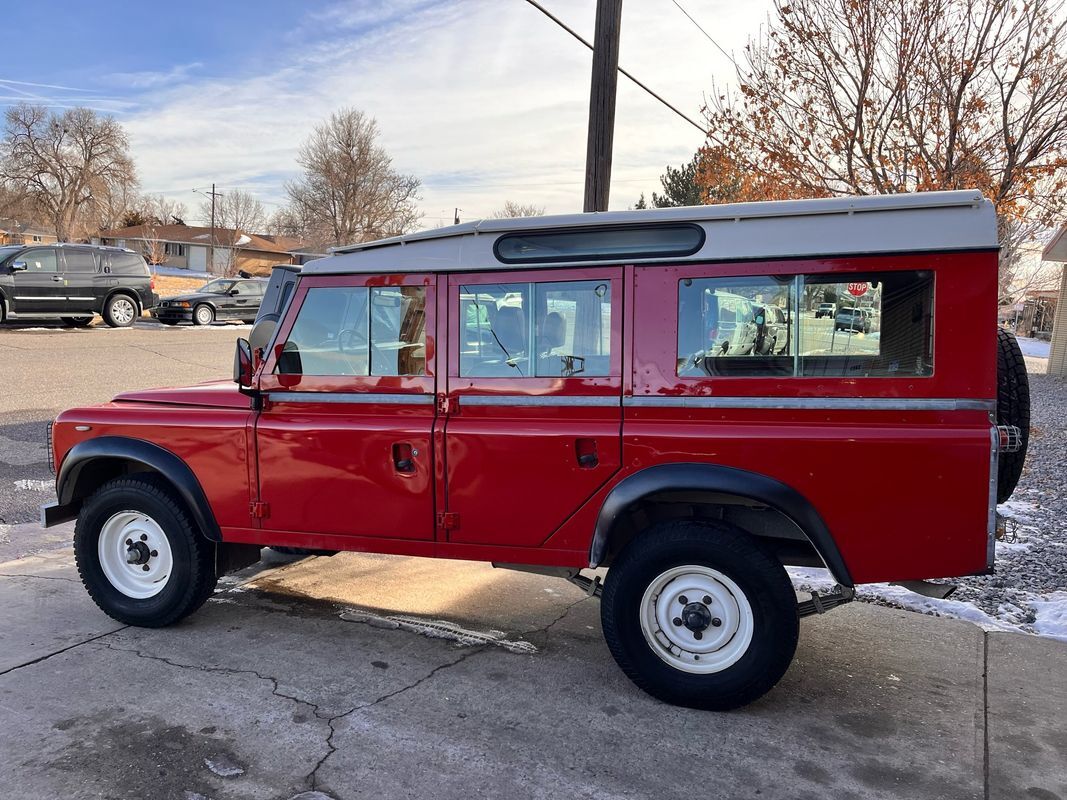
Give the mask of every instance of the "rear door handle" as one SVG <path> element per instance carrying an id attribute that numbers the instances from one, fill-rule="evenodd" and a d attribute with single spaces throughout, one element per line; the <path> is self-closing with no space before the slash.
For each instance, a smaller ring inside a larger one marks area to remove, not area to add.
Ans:
<path id="1" fill-rule="evenodd" d="M 579 438 L 575 440 L 575 449 L 576 459 L 579 467 L 583 469 L 592 469 L 598 466 L 599 461 L 597 451 L 596 440 L 591 438 Z"/>
<path id="2" fill-rule="evenodd" d="M 55 282 L 59 282 L 63 281 L 63 276 L 61 275 L 53 275 L 51 279 L 51 280 Z"/>
<path id="3" fill-rule="evenodd" d="M 410 443 L 395 443 L 392 447 L 392 455 L 395 471 L 407 474 L 414 473 L 416 468 L 414 458 L 417 454 L 417 450 L 414 450 Z"/>

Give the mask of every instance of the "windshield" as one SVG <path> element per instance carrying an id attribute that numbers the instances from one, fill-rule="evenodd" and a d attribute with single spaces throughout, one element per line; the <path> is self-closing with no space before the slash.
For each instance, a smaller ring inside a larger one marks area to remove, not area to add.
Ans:
<path id="1" fill-rule="evenodd" d="M 0 261 L 23 249 L 23 247 L 17 245 L 15 246 L 0 246 Z"/>
<path id="2" fill-rule="evenodd" d="M 210 282 L 201 287 L 199 291 L 205 293 L 209 293 L 224 294 L 228 292 L 233 288 L 235 281 L 233 280 L 217 279 Z"/>

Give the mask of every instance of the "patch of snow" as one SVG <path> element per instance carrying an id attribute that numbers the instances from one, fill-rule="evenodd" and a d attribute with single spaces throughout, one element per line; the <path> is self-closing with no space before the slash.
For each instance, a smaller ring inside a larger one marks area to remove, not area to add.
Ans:
<path id="1" fill-rule="evenodd" d="M 1034 631 L 1041 635 L 1067 642 L 1067 591 L 1056 591 L 1040 599 L 1031 600 L 1029 604 L 1036 614 L 1033 624 Z"/>
<path id="2" fill-rule="evenodd" d="M 1016 337 L 1024 356 L 1043 358 L 1049 358 L 1051 342 L 1024 337 Z"/>
<path id="3" fill-rule="evenodd" d="M 208 758 L 204 758 L 204 762 L 209 769 L 215 774 L 221 777 L 228 778 L 233 778 L 244 774 L 245 770 L 230 758 L 224 755 Z"/>
<path id="4" fill-rule="evenodd" d="M 439 620 L 429 620 L 399 615 L 380 615 L 367 611 L 355 609 L 348 609 L 340 613 L 341 619 L 387 629 L 400 629 L 429 637 L 450 640 L 462 646 L 494 645 L 514 653 L 527 654 L 537 653 L 537 648 L 532 644 L 523 640 L 510 640 L 505 638 L 506 632 L 496 630 L 482 631 L 469 630 L 449 621 Z"/>
<path id="5" fill-rule="evenodd" d="M 39 491 L 51 491 L 54 486 L 53 482 L 49 480 L 43 480 L 23 479 L 14 481 L 16 488 L 20 490 Z"/>
<path id="6" fill-rule="evenodd" d="M 235 246 L 242 246 L 251 242 L 251 238 L 243 233 L 235 242 Z"/>

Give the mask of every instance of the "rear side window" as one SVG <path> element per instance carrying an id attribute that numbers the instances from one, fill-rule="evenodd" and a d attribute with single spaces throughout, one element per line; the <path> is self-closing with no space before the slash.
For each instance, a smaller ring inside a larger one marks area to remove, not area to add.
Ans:
<path id="1" fill-rule="evenodd" d="M 67 250 L 63 253 L 66 266 L 66 270 L 70 272 L 94 272 L 96 268 L 96 261 L 92 252 L 80 250 Z"/>
<path id="2" fill-rule="evenodd" d="M 113 274 L 127 275 L 144 275 L 148 274 L 146 263 L 142 257 L 136 254 L 130 253 L 111 253 L 109 257 L 110 269 Z"/>
<path id="3" fill-rule="evenodd" d="M 285 344 L 276 369 L 277 373 L 316 376 L 420 376 L 425 374 L 425 288 L 405 287 L 378 287 L 309 288 Z"/>
<path id="4" fill-rule="evenodd" d="M 610 372 L 611 298 L 610 282 L 593 280 L 541 283 L 486 284 L 460 286 L 460 375 L 464 377 L 537 377 L 608 376 Z"/>
<path id="5" fill-rule="evenodd" d="M 842 281 L 840 274 L 729 278 L 684 279 L 679 284 L 677 373 L 682 377 L 746 376 L 813 377 L 923 377 L 933 375 L 933 273 L 925 271 L 893 271 L 851 275 L 849 281 Z"/>

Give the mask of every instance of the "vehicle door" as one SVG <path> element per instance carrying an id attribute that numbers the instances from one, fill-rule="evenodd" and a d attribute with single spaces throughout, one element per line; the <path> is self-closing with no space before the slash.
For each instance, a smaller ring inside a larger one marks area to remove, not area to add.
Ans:
<path id="1" fill-rule="evenodd" d="M 66 289 L 57 250 L 52 248 L 37 248 L 23 251 L 8 263 L 13 270 L 13 288 L 11 308 L 16 314 L 40 314 L 53 313 L 58 314 L 66 312 Z"/>
<path id="2" fill-rule="evenodd" d="M 93 314 L 101 308 L 101 299 L 97 295 L 96 283 L 97 259 L 92 251 L 69 248 L 64 248 L 59 254 L 64 266 L 63 273 L 67 311 L 71 314 Z"/>
<path id="3" fill-rule="evenodd" d="M 265 404 L 256 424 L 261 528 L 302 534 L 430 540 L 434 535 L 434 471 L 432 433 L 435 417 L 435 304 L 433 279 L 425 274 L 373 276 L 308 276 L 302 279 L 259 374 Z"/>
<path id="4" fill-rule="evenodd" d="M 255 281 L 243 280 L 236 283 L 224 299 L 228 315 L 232 318 L 251 321 L 255 319 L 262 296 L 261 284 Z"/>
<path id="5" fill-rule="evenodd" d="M 622 267 L 600 267 L 577 270 L 536 270 L 487 274 L 451 275 L 448 279 L 449 352 L 444 459 L 446 498 L 440 534 L 450 542 L 535 547 L 541 545 L 619 469 L 621 442 Z"/>

